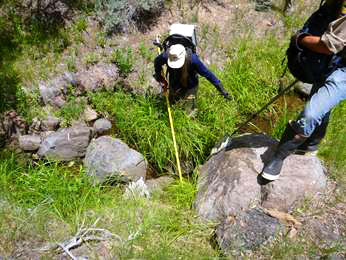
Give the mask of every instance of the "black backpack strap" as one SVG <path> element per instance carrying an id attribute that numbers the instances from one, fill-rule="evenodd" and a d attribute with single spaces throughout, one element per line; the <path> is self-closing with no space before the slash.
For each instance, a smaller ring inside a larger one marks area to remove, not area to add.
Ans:
<path id="1" fill-rule="evenodd" d="M 189 38 L 182 35 L 176 34 L 172 34 L 165 39 L 162 45 L 164 46 L 162 47 L 166 50 L 171 46 L 175 44 L 181 44 L 187 48 L 190 48 L 195 54 L 196 50 L 196 46 L 193 43 Z"/>
<path id="2" fill-rule="evenodd" d="M 325 1 L 326 0 L 321 0 L 320 4 L 320 8 L 322 6 Z"/>

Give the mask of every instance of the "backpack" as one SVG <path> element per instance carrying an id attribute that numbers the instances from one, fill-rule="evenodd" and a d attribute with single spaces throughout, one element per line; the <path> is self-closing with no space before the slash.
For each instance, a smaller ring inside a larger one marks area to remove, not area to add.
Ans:
<path id="1" fill-rule="evenodd" d="M 197 43 L 196 37 L 195 26 L 194 25 L 184 24 L 172 24 L 170 27 L 169 36 L 163 41 L 162 46 L 164 50 L 165 51 L 169 49 L 169 47 L 175 44 L 182 44 L 186 49 L 190 49 L 193 53 L 196 53 L 196 49 Z"/>
<path id="2" fill-rule="evenodd" d="M 313 83 L 318 82 L 324 79 L 332 72 L 341 65 L 342 58 L 336 54 L 332 55 L 329 55 L 313 52 L 305 48 L 298 48 L 295 41 L 292 39 L 286 52 L 287 62 L 287 66 L 293 76 L 303 82 L 312 84 Z M 306 22 L 303 27 L 298 33 L 302 33 L 307 35 L 320 36 L 327 30 L 329 24 L 337 18 L 337 10 L 326 4 L 322 5 L 323 1 L 322 1 L 319 9 L 314 13 L 310 17 Z"/>

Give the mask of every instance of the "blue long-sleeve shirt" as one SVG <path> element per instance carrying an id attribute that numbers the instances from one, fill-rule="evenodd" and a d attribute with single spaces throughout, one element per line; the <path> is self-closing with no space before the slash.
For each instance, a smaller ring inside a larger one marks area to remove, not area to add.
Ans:
<path id="1" fill-rule="evenodd" d="M 221 92 L 224 90 L 219 79 L 203 64 L 199 58 L 195 53 L 191 53 L 191 63 L 188 69 L 188 83 L 186 87 L 190 89 L 198 86 L 198 74 L 204 77 L 210 82 Z M 180 81 L 181 73 L 181 69 L 172 69 L 167 66 L 168 70 L 169 78 L 169 84 L 170 88 L 177 89 L 182 88 Z M 168 56 L 168 52 L 166 51 L 157 56 L 154 61 L 155 71 L 156 75 L 161 75 L 162 67 L 163 65 L 167 64 Z"/>

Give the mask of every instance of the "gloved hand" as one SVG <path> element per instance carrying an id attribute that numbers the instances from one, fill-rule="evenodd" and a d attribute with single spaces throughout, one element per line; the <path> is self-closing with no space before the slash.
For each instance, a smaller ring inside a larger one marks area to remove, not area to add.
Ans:
<path id="1" fill-rule="evenodd" d="M 230 93 L 224 92 L 223 95 L 226 100 L 231 101 L 234 99 L 228 94 Z"/>
<path id="2" fill-rule="evenodd" d="M 226 100 L 232 100 L 232 99 L 229 95 L 227 91 L 225 89 L 221 83 L 217 86 L 217 87 L 220 92 L 224 97 Z"/>
<path id="3" fill-rule="evenodd" d="M 162 83 L 166 82 L 165 81 L 164 77 L 160 74 L 154 74 L 153 76 L 157 82 Z"/>

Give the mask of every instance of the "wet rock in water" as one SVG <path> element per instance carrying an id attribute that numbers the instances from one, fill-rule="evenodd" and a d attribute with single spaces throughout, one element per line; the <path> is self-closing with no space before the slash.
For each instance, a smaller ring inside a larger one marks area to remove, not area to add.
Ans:
<path id="1" fill-rule="evenodd" d="M 224 219 L 222 223 L 216 228 L 216 238 L 220 247 L 225 251 L 229 251 L 233 255 L 239 255 L 242 251 L 253 250 L 269 242 L 274 237 L 281 232 L 285 231 L 285 228 L 277 219 L 267 215 L 261 208 L 253 208 L 239 214 L 236 217 L 230 216 Z"/>
<path id="2" fill-rule="evenodd" d="M 101 134 L 105 133 L 110 130 L 111 130 L 112 126 L 111 122 L 108 120 L 104 118 L 99 118 L 101 119 L 96 120 L 93 126 L 94 129 L 97 134 Z"/>
<path id="3" fill-rule="evenodd" d="M 91 138 L 92 136 L 92 128 L 82 126 L 80 127 L 63 128 L 54 133 L 52 133 L 45 138 L 42 143 L 37 154 L 42 158 L 46 158 L 55 160 L 68 161 L 83 157 L 85 154 Z"/>
<path id="4" fill-rule="evenodd" d="M 35 151 L 39 149 L 41 142 L 41 137 L 37 135 L 23 135 L 19 137 L 19 146 L 22 150 L 27 151 Z"/>
<path id="5" fill-rule="evenodd" d="M 101 136 L 91 142 L 87 150 L 84 162 L 86 169 L 86 174 L 91 177 L 92 184 L 98 184 L 107 181 L 119 181 L 123 182 L 136 181 L 142 177 L 144 180 L 146 177 L 147 163 L 143 155 L 136 151 L 130 148 L 124 143 L 121 140 L 113 138 L 109 136 Z"/>
<path id="6" fill-rule="evenodd" d="M 265 162 L 273 155 L 277 142 L 268 136 L 261 134 L 247 134 L 238 137 L 225 139 L 225 143 L 219 145 L 222 149 L 213 149 L 213 154 L 209 160 L 199 169 L 198 190 L 194 206 L 196 208 L 198 215 L 204 219 L 224 223 L 229 216 L 240 216 L 251 208 L 262 206 L 269 209 L 276 209 L 280 211 L 287 212 L 303 201 L 306 196 L 312 197 L 321 192 L 326 188 L 326 178 L 322 164 L 316 156 L 291 155 L 285 160 L 279 180 L 272 182 L 267 182 L 259 175 Z"/>

